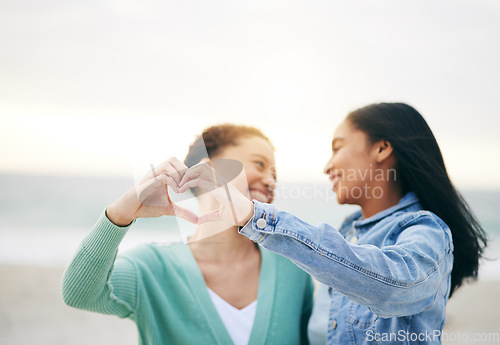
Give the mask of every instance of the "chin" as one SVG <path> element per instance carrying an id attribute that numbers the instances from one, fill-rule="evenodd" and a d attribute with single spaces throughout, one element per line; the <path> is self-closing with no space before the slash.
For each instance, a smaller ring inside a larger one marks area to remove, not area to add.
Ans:
<path id="1" fill-rule="evenodd" d="M 252 198 L 262 203 L 268 203 L 268 204 L 272 203 L 272 198 L 267 199 L 259 198 Z"/>
<path id="2" fill-rule="evenodd" d="M 336 195 L 336 199 L 338 204 L 342 205 L 351 203 L 348 197 L 349 195 L 349 191 L 344 187 L 342 188 L 338 188 L 333 190 Z"/>
<path id="3" fill-rule="evenodd" d="M 254 199 L 260 202 L 265 203 L 271 203 L 273 199 L 273 196 L 269 195 L 266 195 L 257 191 L 250 191 L 250 198 L 248 199 L 252 200 Z"/>
<path id="4" fill-rule="evenodd" d="M 341 204 L 346 204 L 346 202 L 345 198 L 344 198 L 340 195 L 337 193 L 336 194 L 336 199 L 338 204 L 343 205 Z"/>

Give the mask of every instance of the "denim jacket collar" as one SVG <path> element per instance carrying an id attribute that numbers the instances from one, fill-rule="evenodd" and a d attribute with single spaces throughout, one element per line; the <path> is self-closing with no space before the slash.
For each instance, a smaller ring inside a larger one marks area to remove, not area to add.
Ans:
<path id="1" fill-rule="evenodd" d="M 359 219 L 352 222 L 353 226 L 358 228 L 363 227 L 370 224 L 378 221 L 396 212 L 407 208 L 420 202 L 414 192 L 408 192 L 399 202 L 399 203 L 372 216 L 366 219 L 362 219 L 361 211 L 356 212 L 351 219 Z"/>

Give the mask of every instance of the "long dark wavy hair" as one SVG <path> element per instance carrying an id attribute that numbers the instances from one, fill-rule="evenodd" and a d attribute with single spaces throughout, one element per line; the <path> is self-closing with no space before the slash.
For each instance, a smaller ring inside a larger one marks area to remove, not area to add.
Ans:
<path id="1" fill-rule="evenodd" d="M 465 200 L 455 187 L 449 178 L 439 146 L 430 128 L 420 113 L 412 107 L 403 103 L 380 103 L 370 105 L 356 110 L 348 114 L 347 118 L 354 127 L 366 133 L 371 144 L 385 139 L 392 145 L 397 162 L 396 172 L 404 193 L 412 191 L 416 194 L 423 208 L 434 213 L 448 225 L 452 233 L 454 249 L 454 261 L 451 276 L 451 287 L 450 296 L 466 280 L 477 280 L 479 261 L 487 244 L 487 236 Z"/>

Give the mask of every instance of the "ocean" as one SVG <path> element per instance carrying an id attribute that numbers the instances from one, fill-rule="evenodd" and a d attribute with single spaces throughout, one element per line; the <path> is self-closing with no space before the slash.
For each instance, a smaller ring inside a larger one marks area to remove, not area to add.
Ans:
<path id="1" fill-rule="evenodd" d="M 0 264 L 55 266 L 63 266 L 69 262 L 79 243 L 91 228 L 105 208 L 134 184 L 133 178 L 90 177 L 0 174 Z M 329 183 L 324 182 L 312 184 L 288 183 L 278 183 L 274 205 L 279 209 L 291 212 L 310 224 L 328 223 L 337 228 L 346 216 L 356 210 L 355 206 L 338 205 Z M 500 195 L 500 191 L 463 190 L 462 193 L 486 231 L 490 239 L 487 255 L 491 260 L 482 262 L 480 272 L 480 280 L 500 280 Z M 126 250 L 142 242 L 164 242 L 183 241 L 194 229 L 193 225 L 173 217 L 164 216 L 160 218 L 138 220 L 129 232 L 120 246 L 120 250 Z M 185 207 L 196 210 L 196 200 L 192 198 L 181 202 Z"/>

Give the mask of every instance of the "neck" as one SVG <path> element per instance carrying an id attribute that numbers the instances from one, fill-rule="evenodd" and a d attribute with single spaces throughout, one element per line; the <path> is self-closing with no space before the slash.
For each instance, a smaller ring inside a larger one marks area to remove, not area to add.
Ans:
<path id="1" fill-rule="evenodd" d="M 210 261 L 219 263 L 226 262 L 232 262 L 236 261 L 240 258 L 244 258 L 249 254 L 259 250 L 255 244 L 247 238 L 239 234 L 236 227 L 221 227 L 219 222 L 209 224 L 204 224 L 198 227 L 194 235 L 188 239 L 189 245 L 197 261 Z"/>
<path id="2" fill-rule="evenodd" d="M 379 193 L 375 192 L 370 195 L 366 198 L 360 203 L 362 214 L 364 219 L 368 218 L 382 211 L 398 204 L 402 197 L 402 190 L 399 184 L 393 183 L 382 183 L 376 186 L 370 186 L 371 191 L 382 191 Z"/>

